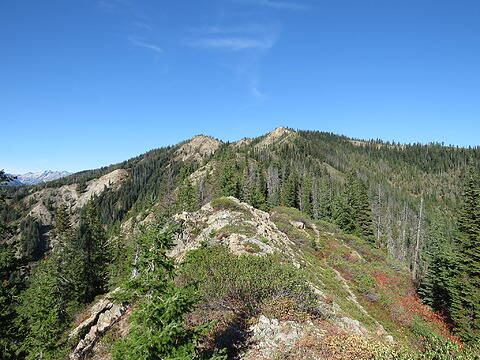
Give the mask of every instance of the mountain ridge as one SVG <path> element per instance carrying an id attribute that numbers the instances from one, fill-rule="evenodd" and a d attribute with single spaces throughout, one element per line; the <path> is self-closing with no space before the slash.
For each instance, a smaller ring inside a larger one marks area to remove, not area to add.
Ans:
<path id="1" fill-rule="evenodd" d="M 306 276 L 320 305 L 334 310 L 324 314 L 332 320 L 315 318 L 315 310 L 304 319 L 286 316 L 275 306 L 266 310 L 259 305 L 242 326 L 259 342 L 258 346 L 247 343 L 253 359 L 259 351 L 264 359 L 269 359 L 273 342 L 288 339 L 283 344 L 291 350 L 311 332 L 316 342 L 322 342 L 326 337 L 344 336 L 355 342 L 346 332 L 362 338 L 374 335 L 386 342 L 404 342 L 415 348 L 416 331 L 428 335 L 416 328 L 416 313 L 422 312 L 423 320 L 444 338 L 452 337 L 448 324 L 422 303 L 416 294 L 416 288 L 427 272 L 427 257 L 440 245 L 447 247 L 454 243 L 461 192 L 457 185 L 470 161 L 480 162 L 479 149 L 450 149 L 440 145 L 378 146 L 376 142 L 352 143 L 348 138 L 324 132 L 294 130 L 280 127 L 262 136 L 231 143 L 200 134 L 173 146 L 152 150 L 117 164 L 72 174 L 54 181 L 30 186 L 7 187 L 7 200 L 0 207 L 0 218 L 11 230 L 0 244 L 11 248 L 26 277 L 50 257 L 63 242 L 57 237 L 58 212 L 69 213 L 71 231 L 72 239 L 84 239 L 89 233 L 81 233 L 87 215 L 96 214 L 95 228 L 101 230 L 116 255 L 109 266 L 109 290 L 121 285 L 121 281 L 138 272 L 133 268 L 139 243 L 136 236 L 166 217 L 177 221 L 182 229 L 173 242 L 176 247 L 170 252 L 180 265 L 193 254 L 200 254 L 195 266 L 201 269 L 206 259 L 213 255 L 211 266 L 220 266 L 214 271 L 229 272 L 228 282 L 237 278 L 256 283 L 256 277 L 262 278 L 261 270 L 251 278 L 235 269 L 242 266 L 267 267 L 267 271 L 284 271 L 302 284 L 300 273 Z M 87 328 L 77 333 L 88 332 L 88 343 L 79 341 L 79 358 L 103 342 L 101 334 L 112 326 L 101 321 L 117 321 L 125 328 L 132 309 L 122 305 L 121 310 L 106 299 L 99 303 L 102 314 L 82 313 L 79 318 L 89 318 Z M 227 327 L 236 325 L 224 320 L 244 311 L 226 298 L 217 299 L 217 292 L 232 285 L 232 297 L 243 284 L 222 283 L 221 275 L 214 277 L 219 288 L 205 297 L 206 305 L 215 307 L 193 317 L 218 321 Z M 291 297 L 277 306 L 286 306 L 296 314 L 304 311 L 291 305 Z M 363 339 L 358 342 L 366 354 L 372 353 Z M 200 281 L 194 268 L 188 275 L 195 282 Z M 94 294 L 108 297 L 104 286 Z M 284 295 L 286 284 L 277 284 Z M 408 328 L 407 334 L 402 333 L 402 327 Z M 262 286 L 270 286 L 265 278 Z M 210 282 L 207 275 L 202 281 Z"/>
<path id="2" fill-rule="evenodd" d="M 62 178 L 72 174 L 72 173 L 65 171 L 45 170 L 38 172 L 29 172 L 22 174 L 8 174 L 9 176 L 13 176 L 15 179 L 8 183 L 8 185 L 13 185 L 17 186 L 22 185 L 36 185 L 36 184 L 48 182 Z"/>

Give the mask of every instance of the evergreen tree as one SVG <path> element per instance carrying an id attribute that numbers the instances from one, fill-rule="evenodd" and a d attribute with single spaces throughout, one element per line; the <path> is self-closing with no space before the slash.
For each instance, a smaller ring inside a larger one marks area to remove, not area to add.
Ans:
<path id="1" fill-rule="evenodd" d="M 53 230 L 53 235 L 58 238 L 69 238 L 73 235 L 71 223 L 71 218 L 69 213 L 65 205 L 60 205 L 58 209 L 56 210 L 55 215 L 55 226 Z"/>
<path id="2" fill-rule="evenodd" d="M 48 257 L 36 266 L 31 276 L 27 290 L 22 294 L 19 309 L 20 318 L 25 338 L 22 349 L 28 359 L 61 359 L 60 342 L 60 335 L 67 327 L 73 311 L 77 309 L 79 302 L 85 301 L 85 289 L 87 280 L 81 276 L 85 276 L 83 257 L 77 245 L 77 239 L 71 226 L 71 218 L 64 205 L 56 210 L 55 226 L 52 232 L 54 239 L 54 247 Z"/>
<path id="3" fill-rule="evenodd" d="M 52 232 L 55 238 L 56 244 L 50 255 L 51 260 L 56 270 L 55 276 L 58 282 L 58 285 L 62 292 L 64 301 L 68 304 L 69 308 L 75 309 L 80 303 L 85 302 L 85 283 L 83 267 L 87 265 L 83 263 L 84 255 L 82 250 L 79 246 L 77 237 L 71 223 L 71 217 L 65 206 L 60 206 L 57 210 L 55 216 L 55 226 Z"/>
<path id="4" fill-rule="evenodd" d="M 309 215 L 309 216 L 313 216 L 312 201 L 312 187 L 311 180 L 306 174 L 303 178 L 302 186 L 301 186 L 299 203 L 300 207 L 300 210 Z"/>
<path id="5" fill-rule="evenodd" d="M 240 186 L 238 173 L 235 161 L 229 158 L 224 164 L 219 174 L 218 183 L 219 181 L 219 195 L 224 196 L 228 196 L 239 197 L 240 193 Z"/>
<path id="6" fill-rule="evenodd" d="M 200 353 L 198 349 L 198 341 L 205 333 L 207 326 L 187 327 L 184 321 L 184 316 L 191 311 L 196 301 L 195 291 L 190 287 L 180 288 L 174 284 L 174 263 L 166 254 L 173 245 L 173 237 L 178 227 L 172 224 L 166 225 L 160 223 L 143 232 L 138 241 L 139 249 L 139 259 L 135 265 L 137 269 L 136 276 L 127 282 L 120 297 L 131 299 L 138 299 L 139 303 L 130 318 L 132 326 L 127 337 L 117 342 L 114 347 L 113 360 L 143 360 L 170 359 L 185 360 L 200 359 Z M 218 356 L 213 358 L 220 360 L 225 358 Z"/>
<path id="7" fill-rule="evenodd" d="M 459 224 L 460 235 L 458 240 L 460 261 L 456 275 L 456 283 L 451 310 L 451 314 L 457 328 L 459 335 L 466 340 L 472 342 L 478 342 L 480 335 L 480 184 L 478 171 L 474 166 L 470 166 L 465 179 L 463 189 L 463 202 Z"/>
<path id="8" fill-rule="evenodd" d="M 245 168 L 243 180 L 242 185 L 242 200 L 257 208 L 264 210 L 268 210 L 267 198 L 266 191 L 267 193 L 266 183 L 264 178 L 261 172 L 256 168 L 247 164 Z"/>
<path id="9" fill-rule="evenodd" d="M 368 198 L 367 187 L 358 177 L 355 172 L 348 172 L 346 178 L 346 182 L 344 194 L 345 198 L 344 207 L 344 213 L 342 220 L 342 227 L 345 231 L 357 234 L 369 239 L 373 239 L 373 223 L 371 207 Z"/>
<path id="10" fill-rule="evenodd" d="M 357 228 L 356 226 L 354 209 L 346 191 L 344 191 L 335 196 L 333 201 L 332 206 L 333 217 L 336 224 L 343 230 L 348 233 L 355 233 Z"/>
<path id="11" fill-rule="evenodd" d="M 98 215 L 94 200 L 90 200 L 87 204 L 77 232 L 77 245 L 80 268 L 80 277 L 83 290 L 83 301 L 86 303 L 90 302 L 94 297 L 104 291 L 107 281 L 107 265 L 109 261 L 109 251 L 105 231 Z"/>
<path id="12" fill-rule="evenodd" d="M 18 345 L 21 340 L 21 336 L 20 331 L 15 321 L 18 314 L 15 307 L 16 303 L 15 299 L 17 298 L 21 285 L 14 273 L 18 265 L 18 262 L 15 256 L 13 247 L 2 242 L 12 233 L 12 229 L 0 220 L 0 359 L 9 360 L 13 360 L 17 358 L 18 352 Z M 13 179 L 0 170 L 0 186 Z M 6 197 L 0 189 L 0 204 L 5 205 Z"/>
<path id="13" fill-rule="evenodd" d="M 44 254 L 46 250 L 46 245 L 41 233 L 41 225 L 39 221 L 31 217 L 27 217 L 21 224 L 21 240 L 22 252 L 25 258 L 30 261 L 36 261 L 40 259 Z"/>
<path id="14" fill-rule="evenodd" d="M 356 209 L 356 218 L 360 232 L 364 237 L 373 241 L 374 237 L 373 224 L 371 205 L 370 205 L 366 186 L 363 182 L 359 180 L 358 185 L 358 189 Z"/>
<path id="15" fill-rule="evenodd" d="M 192 183 L 187 176 L 182 182 L 178 189 L 177 200 L 177 209 L 180 211 L 186 211 L 190 212 L 195 211 L 198 207 L 197 194 L 196 190 Z"/>
<path id="16" fill-rule="evenodd" d="M 63 299 L 65 294 L 59 286 L 56 270 L 54 264 L 50 259 L 46 259 L 38 265 L 31 276 L 29 287 L 22 293 L 18 310 L 20 319 L 25 336 L 22 345 L 22 350 L 26 355 L 26 360 L 34 360 L 45 359 L 52 360 L 61 358 L 58 350 L 60 335 L 68 325 L 68 317 L 66 309 L 66 304 Z"/>
<path id="17" fill-rule="evenodd" d="M 476 248 L 480 233 L 480 179 L 478 171 L 474 165 L 470 165 L 467 171 L 462 190 L 462 195 L 463 203 L 460 211 L 459 224 L 459 229 L 465 236 L 460 240 L 462 251 L 466 251 L 470 249 Z"/>
<path id="18" fill-rule="evenodd" d="M 12 360 L 17 358 L 18 343 L 21 341 L 21 334 L 15 321 L 17 314 L 15 306 L 16 302 L 15 300 L 19 293 L 20 283 L 13 274 L 17 265 L 17 261 L 12 248 L 5 244 L 0 244 L 0 359 Z"/>
<path id="19" fill-rule="evenodd" d="M 422 262 L 425 268 L 423 277 L 420 282 L 419 293 L 422 297 L 424 302 L 429 305 L 435 310 L 445 314 L 449 314 L 455 289 L 455 273 L 458 266 L 458 257 L 454 247 L 449 242 L 447 236 L 447 229 L 440 216 L 436 214 L 432 216 L 432 220 L 427 229 L 426 240 L 427 245 L 423 251 Z"/>
<path id="20" fill-rule="evenodd" d="M 422 297 L 424 302 L 436 310 L 447 314 L 451 311 L 452 300 L 456 293 L 456 279 L 454 275 L 458 265 L 458 260 L 455 252 L 448 248 L 444 248 L 431 255 L 428 264 L 428 273 L 422 281 L 419 292 Z"/>
<path id="21" fill-rule="evenodd" d="M 289 207 L 298 207 L 298 181 L 297 176 L 295 171 L 291 171 L 288 176 L 283 182 L 281 190 L 281 205 Z"/>

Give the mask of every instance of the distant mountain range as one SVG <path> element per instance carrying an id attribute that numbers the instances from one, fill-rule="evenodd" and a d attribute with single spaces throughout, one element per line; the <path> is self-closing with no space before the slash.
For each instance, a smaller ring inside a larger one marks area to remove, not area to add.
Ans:
<path id="1" fill-rule="evenodd" d="M 15 174 L 16 179 L 10 182 L 8 185 L 16 186 L 23 185 L 32 185 L 46 182 L 55 180 L 66 176 L 72 174 L 66 171 L 59 171 L 45 170 L 47 171 L 32 173 L 34 172 L 30 172 L 23 174 Z"/>

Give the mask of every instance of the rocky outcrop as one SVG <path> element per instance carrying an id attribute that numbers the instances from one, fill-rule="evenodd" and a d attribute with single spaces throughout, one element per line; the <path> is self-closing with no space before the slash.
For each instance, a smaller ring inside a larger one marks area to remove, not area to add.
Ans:
<path id="1" fill-rule="evenodd" d="M 53 214 L 46 208 L 45 203 L 54 203 L 56 206 L 63 205 L 67 206 L 72 212 L 83 207 L 92 197 L 100 195 L 104 191 L 108 189 L 117 190 L 128 177 L 128 172 L 123 169 L 117 169 L 99 178 L 88 181 L 84 190 L 80 192 L 77 184 L 64 185 L 58 188 L 46 188 L 29 195 L 24 201 L 34 203 L 28 215 L 38 220 L 45 225 L 51 225 L 53 221 Z"/>
<path id="2" fill-rule="evenodd" d="M 241 147 L 250 145 L 254 139 L 250 138 L 244 138 L 232 144 L 235 147 Z"/>
<path id="3" fill-rule="evenodd" d="M 197 135 L 192 138 L 183 144 L 176 152 L 176 159 L 181 161 L 192 160 L 202 160 L 204 157 L 212 155 L 221 145 L 221 142 L 208 136 L 201 135 Z"/>
<path id="4" fill-rule="evenodd" d="M 308 320 L 304 322 L 300 322 L 288 320 L 279 320 L 275 318 L 271 318 L 261 315 L 257 320 L 257 322 L 248 329 L 252 335 L 250 339 L 251 343 L 248 350 L 241 356 L 242 360 L 274 359 L 284 353 L 288 353 L 290 349 L 295 348 L 299 342 L 307 336 L 316 338 L 317 340 L 321 338 L 324 333 L 324 331 L 313 324 L 313 322 Z"/>
<path id="5" fill-rule="evenodd" d="M 37 202 L 30 211 L 28 215 L 38 220 L 43 224 L 49 225 L 53 223 L 53 215 L 51 211 L 45 206 L 43 202 Z"/>
<path id="6" fill-rule="evenodd" d="M 272 145 L 277 145 L 284 142 L 288 139 L 292 137 L 296 134 L 293 130 L 283 127 L 278 127 L 266 135 L 259 143 L 255 145 L 257 148 L 262 149 L 268 147 Z"/>
<path id="7" fill-rule="evenodd" d="M 206 243 L 213 245 L 222 245 L 228 247 L 233 254 L 247 254 L 262 255 L 275 252 L 282 252 L 290 257 L 295 266 L 299 267 L 299 260 L 292 249 L 294 244 L 270 219 L 270 214 L 255 208 L 232 197 L 226 198 L 230 203 L 230 209 L 214 209 L 211 204 L 204 205 L 199 211 L 191 213 L 184 212 L 175 216 L 176 220 L 181 221 L 184 225 L 184 230 L 176 240 L 176 246 L 169 254 L 181 262 L 187 251 L 198 248 L 201 244 Z"/>
<path id="8" fill-rule="evenodd" d="M 305 228 L 305 224 L 304 222 L 291 220 L 290 223 L 293 226 L 298 229 L 304 230 Z"/>
<path id="9" fill-rule="evenodd" d="M 84 359 L 106 331 L 112 327 L 121 317 L 127 309 L 126 305 L 122 304 L 115 304 L 108 295 L 98 302 L 89 310 L 90 316 L 74 329 L 69 335 L 69 339 L 78 339 L 77 344 L 69 356 L 69 360 L 79 360 Z"/>

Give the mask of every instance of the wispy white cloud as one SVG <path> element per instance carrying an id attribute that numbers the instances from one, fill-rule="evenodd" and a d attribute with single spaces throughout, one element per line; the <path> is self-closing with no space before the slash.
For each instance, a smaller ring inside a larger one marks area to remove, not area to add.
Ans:
<path id="1" fill-rule="evenodd" d="M 306 5 L 298 3 L 290 2 L 279 1 L 269 0 L 258 0 L 258 4 L 261 5 L 269 7 L 278 9 L 293 10 L 307 10 L 309 7 Z"/>
<path id="2" fill-rule="evenodd" d="M 146 42 L 143 40 L 133 36 L 131 36 L 127 38 L 130 42 L 132 44 L 135 46 L 151 50 L 159 54 L 163 53 L 165 51 L 158 46 L 154 44 Z"/>
<path id="3" fill-rule="evenodd" d="M 153 27 L 147 23 L 143 22 L 133 22 L 132 24 L 136 27 L 143 30 L 152 31 L 153 29 Z"/>
<path id="4" fill-rule="evenodd" d="M 101 9 L 107 12 L 116 12 L 119 8 L 127 6 L 130 6 L 131 4 L 129 0 L 99 0 L 96 2 L 96 6 Z"/>
<path id="5" fill-rule="evenodd" d="M 297 11 L 308 10 L 309 6 L 305 4 L 298 2 L 286 1 L 278 0 L 232 0 L 235 2 L 240 3 L 246 3 L 268 7 L 275 9 L 282 10 L 290 10 Z"/>
<path id="6" fill-rule="evenodd" d="M 267 95 L 260 90 L 259 85 L 258 79 L 255 77 L 254 77 L 250 79 L 249 88 L 251 94 L 258 100 L 262 101 L 266 99 L 267 99 Z"/>
<path id="7" fill-rule="evenodd" d="M 190 30 L 194 33 L 217 35 L 230 34 L 265 34 L 273 32 L 272 27 L 254 23 L 252 24 L 247 24 L 236 26 L 226 26 L 228 27 L 220 26 L 208 26 L 193 28 Z"/>
<path id="8" fill-rule="evenodd" d="M 277 36 L 277 31 L 275 27 L 259 24 L 252 23 L 233 26 L 207 26 L 199 28 L 193 28 L 192 31 L 193 38 L 186 41 L 188 45 L 201 48 L 233 51 L 252 50 L 263 51 L 268 50 L 275 45 Z"/>
<path id="9" fill-rule="evenodd" d="M 227 50 L 231 51 L 252 50 L 268 50 L 274 45 L 275 41 L 272 39 L 257 39 L 253 38 L 231 37 L 211 37 L 209 38 L 202 38 L 191 41 L 188 43 L 192 46 L 204 48 L 219 49 Z"/>
<path id="10" fill-rule="evenodd" d="M 275 45 L 277 41 L 279 32 L 278 26 L 272 24 L 250 23 L 243 24 L 229 24 L 226 26 L 208 26 L 193 28 L 189 28 L 189 37 L 183 42 L 190 47 L 212 51 L 219 51 L 228 52 L 234 54 L 222 59 L 222 66 L 228 68 L 244 85 L 251 97 L 258 101 L 264 101 L 269 97 L 261 90 L 260 81 L 259 66 L 261 58 L 267 54 Z"/>

